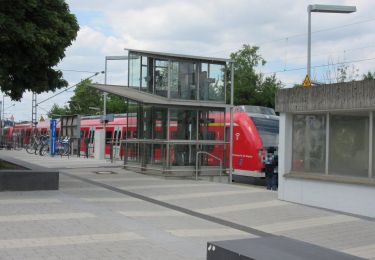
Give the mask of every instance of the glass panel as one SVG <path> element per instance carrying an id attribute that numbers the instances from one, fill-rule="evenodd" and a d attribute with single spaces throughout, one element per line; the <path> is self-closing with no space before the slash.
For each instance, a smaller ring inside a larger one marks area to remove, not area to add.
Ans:
<path id="1" fill-rule="evenodd" d="M 134 54 L 130 54 L 129 61 L 129 87 L 135 88 L 139 90 L 139 89 L 141 82 L 141 57 L 138 55 Z"/>
<path id="2" fill-rule="evenodd" d="M 124 146 L 127 147 L 127 161 L 132 162 L 140 162 L 139 153 L 139 144 L 137 143 L 129 143 Z"/>
<path id="3" fill-rule="evenodd" d="M 167 135 L 167 109 L 165 108 L 154 108 L 153 111 L 153 139 L 161 139 L 165 140 Z"/>
<path id="4" fill-rule="evenodd" d="M 171 65 L 171 98 L 183 99 L 196 100 L 196 84 L 197 80 L 196 71 L 196 64 L 189 62 L 180 62 L 174 61 Z"/>
<path id="5" fill-rule="evenodd" d="M 152 158 L 151 163 L 154 165 L 164 165 L 165 161 L 166 151 L 166 145 L 158 144 L 150 144 L 152 152 L 153 150 L 152 154 Z"/>
<path id="6" fill-rule="evenodd" d="M 143 55 L 142 59 L 141 74 L 141 90 L 149 93 L 153 93 L 153 58 L 145 57 Z"/>
<path id="7" fill-rule="evenodd" d="M 225 66 L 218 64 L 211 64 L 201 63 L 201 69 L 199 73 L 199 79 L 200 99 L 203 100 L 224 101 L 224 91 L 225 93 L 224 84 L 224 78 Z"/>
<path id="8" fill-rule="evenodd" d="M 199 139 L 202 140 L 224 140 L 224 112 L 222 111 L 199 111 Z"/>
<path id="9" fill-rule="evenodd" d="M 155 59 L 155 73 L 154 77 L 155 83 L 155 94 L 165 97 L 167 97 L 168 91 L 168 62 L 167 60 L 163 60 Z"/>
<path id="10" fill-rule="evenodd" d="M 200 67 L 199 78 L 199 90 L 200 100 L 209 100 L 209 93 L 208 89 L 209 89 L 208 70 L 208 64 L 206 63 L 201 63 Z"/>
<path id="11" fill-rule="evenodd" d="M 127 114 L 128 117 L 126 123 L 128 127 L 127 126 L 127 131 L 126 135 L 128 139 L 131 139 L 138 138 L 138 126 L 137 122 L 138 122 L 137 118 L 139 107 L 138 103 L 136 102 L 129 101 L 128 104 L 128 110 L 129 112 Z"/>
<path id="12" fill-rule="evenodd" d="M 174 144 L 170 145 L 170 164 L 173 166 L 195 166 L 196 149 L 196 145 L 182 144 Z"/>
<path id="13" fill-rule="evenodd" d="M 209 71 L 209 100 L 222 101 L 224 101 L 224 77 L 225 67 L 224 65 L 210 64 Z"/>
<path id="14" fill-rule="evenodd" d="M 360 177 L 368 177 L 369 138 L 369 116 L 337 115 L 332 115 L 330 119 L 330 133 L 329 174 L 349 176 Z"/>
<path id="15" fill-rule="evenodd" d="M 325 173 L 325 152 L 326 146 L 325 142 L 326 138 L 326 119 L 325 115 L 294 115 L 293 120 L 292 142 L 293 146 L 292 155 L 292 170 L 295 171 L 306 172 L 321 173 Z"/>
<path id="16" fill-rule="evenodd" d="M 223 164 L 224 154 L 224 145 L 202 145 L 200 150 L 203 151 L 207 152 L 211 154 L 220 159 L 222 164 Z M 200 154 L 200 162 L 199 162 L 201 166 L 220 166 L 220 161 L 217 159 L 213 157 L 203 153 L 204 154 Z"/>
<path id="17" fill-rule="evenodd" d="M 194 110 L 172 109 L 170 111 L 170 139 L 179 140 L 195 140 L 196 138 L 196 121 L 197 123 L 196 116 L 196 111 Z"/>

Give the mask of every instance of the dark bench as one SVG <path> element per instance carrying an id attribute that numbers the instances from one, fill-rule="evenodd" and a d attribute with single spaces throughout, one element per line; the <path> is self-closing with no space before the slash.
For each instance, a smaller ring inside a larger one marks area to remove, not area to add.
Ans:
<path id="1" fill-rule="evenodd" d="M 308 243 L 292 239 L 282 236 L 267 236 L 265 237 L 256 238 L 210 242 L 207 243 L 207 260 L 248 260 L 252 259 L 267 260 L 281 260 L 279 259 L 296 260 L 304 259 L 313 260 L 351 260 L 364 259 L 329 249 Z"/>
<path id="2" fill-rule="evenodd" d="M 11 164 L 15 166 L 14 169 L 6 169 L 0 170 L 0 191 L 19 191 L 42 190 L 58 190 L 59 186 L 59 173 L 57 170 L 53 170 L 38 166 L 19 160 L 6 156 L 0 154 L 0 160 Z"/>

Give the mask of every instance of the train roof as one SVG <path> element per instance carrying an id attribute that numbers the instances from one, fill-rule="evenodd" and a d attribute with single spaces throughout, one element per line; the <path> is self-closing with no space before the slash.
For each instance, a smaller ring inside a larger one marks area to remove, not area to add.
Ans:
<path id="1" fill-rule="evenodd" d="M 269 107 L 259 106 L 244 105 L 234 106 L 234 112 L 245 112 L 253 114 L 258 114 L 271 115 L 276 116 L 275 110 Z"/>

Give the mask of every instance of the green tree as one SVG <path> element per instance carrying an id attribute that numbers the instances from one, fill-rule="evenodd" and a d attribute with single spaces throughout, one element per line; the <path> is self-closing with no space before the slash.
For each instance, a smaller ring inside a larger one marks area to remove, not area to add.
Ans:
<path id="1" fill-rule="evenodd" d="M 62 0 L 2 0 L 0 6 L 0 27 L 1 31 L 0 38 L 0 82 L 1 90 L 13 99 L 18 100 L 22 98 L 23 93 L 27 90 L 39 93 L 54 90 L 68 85 L 62 76 L 62 72 L 53 68 L 63 59 L 65 50 L 69 46 L 76 37 L 79 27 L 75 16 L 70 13 L 68 5 Z"/>
<path id="2" fill-rule="evenodd" d="M 62 115 L 66 115 L 71 114 L 69 108 L 70 107 L 65 106 L 61 106 L 61 107 L 55 103 L 47 114 L 49 118 L 54 118 L 58 117 Z"/>
<path id="3" fill-rule="evenodd" d="M 282 86 L 281 82 L 277 79 L 275 75 L 267 76 L 261 73 L 257 73 L 255 70 L 257 66 L 263 66 L 267 63 L 259 53 L 258 55 L 259 47 L 245 44 L 241 49 L 229 55 L 234 62 L 234 105 L 252 105 L 265 106 L 274 108 L 275 104 L 275 96 L 277 89 L 281 88 Z M 227 95 L 228 98 L 231 95 Z"/>
<path id="4" fill-rule="evenodd" d="M 371 73 L 372 72 L 368 71 L 367 74 L 363 74 L 362 77 L 363 80 L 374 80 L 375 78 L 375 72 Z"/>
<path id="5" fill-rule="evenodd" d="M 126 99 L 122 97 L 117 95 L 109 94 L 107 98 L 107 113 L 113 113 L 117 114 L 126 112 L 127 110 L 127 106 Z"/>
<path id="6" fill-rule="evenodd" d="M 103 111 L 103 98 L 101 92 L 89 86 L 92 82 L 89 80 L 85 80 L 78 84 L 74 91 L 74 95 L 71 98 L 69 102 L 69 108 L 72 114 L 88 115 L 97 113 L 101 114 L 101 111 Z M 99 111 L 95 111 L 89 107 L 99 108 Z"/>

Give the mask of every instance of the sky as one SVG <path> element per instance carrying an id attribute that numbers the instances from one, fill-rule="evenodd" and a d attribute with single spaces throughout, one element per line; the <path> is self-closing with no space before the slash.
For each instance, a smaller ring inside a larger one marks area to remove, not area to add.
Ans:
<path id="1" fill-rule="evenodd" d="M 225 58 L 229 57 L 230 53 L 240 49 L 243 44 L 260 47 L 260 53 L 267 62 L 265 66 L 258 67 L 257 71 L 269 75 L 275 74 L 286 88 L 302 82 L 306 74 L 307 46 L 307 5 L 315 4 L 356 5 L 357 13 L 342 14 L 312 13 L 312 80 L 329 83 L 335 80 L 337 63 L 345 63 L 349 68 L 349 76 L 354 79 L 360 79 L 363 74 L 375 70 L 375 18 L 374 13 L 375 1 L 367 0 L 348 1 L 342 0 L 320 2 L 299 0 L 191 0 L 187 1 L 177 0 L 66 0 L 72 13 L 76 15 L 80 28 L 77 38 L 66 51 L 66 56 L 57 66 L 62 72 L 71 87 L 83 79 L 104 70 L 104 57 L 111 55 L 127 55 L 126 48 Z M 9 97 L 5 97 L 5 118 L 14 117 L 15 121 L 31 120 L 31 93 L 25 93 L 21 102 L 12 102 Z M 108 65 L 108 84 L 126 85 L 127 61 L 111 61 Z M 53 104 L 65 105 L 73 93 L 71 89 L 56 97 L 40 104 L 38 108 L 38 119 L 42 114 L 44 117 Z M 54 94 L 52 92 L 40 94 L 37 98 L 39 103 Z M 94 78 L 95 82 L 104 83 L 104 78 L 102 74 Z"/>

